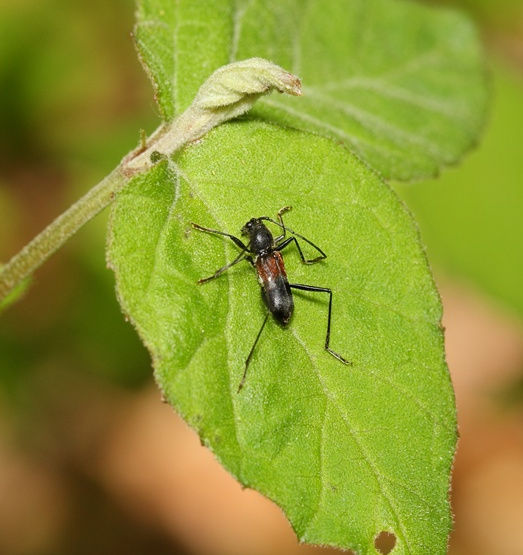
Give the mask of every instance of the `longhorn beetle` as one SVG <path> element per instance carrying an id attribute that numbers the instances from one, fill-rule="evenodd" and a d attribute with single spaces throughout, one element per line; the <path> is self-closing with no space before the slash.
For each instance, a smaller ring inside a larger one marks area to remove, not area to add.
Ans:
<path id="1" fill-rule="evenodd" d="M 291 243 L 295 243 L 302 262 L 306 264 L 312 264 L 324 259 L 328 256 L 317 246 L 306 238 L 285 226 L 282 215 L 291 209 L 290 205 L 278 210 L 276 221 L 266 216 L 251 219 L 242 227 L 242 235 L 249 237 L 247 246 L 237 237 L 226 232 L 210 229 L 191 222 L 192 227 L 200 231 L 221 235 L 229 238 L 242 250 L 235 259 L 222 267 L 209 277 L 201 279 L 197 283 L 202 284 L 218 277 L 227 270 L 242 260 L 246 260 L 255 268 L 262 291 L 263 298 L 268 309 L 266 315 L 245 362 L 244 372 L 238 388 L 238 393 L 242 388 L 245 382 L 248 367 L 259 339 L 271 312 L 275 319 L 284 326 L 288 324 L 293 313 L 294 303 L 291 289 L 325 293 L 329 293 L 329 300 L 325 349 L 343 364 L 352 364 L 329 347 L 331 323 L 332 299 L 332 289 L 288 282 L 281 251 Z M 297 238 L 302 239 L 318 251 L 320 255 L 312 259 L 305 259 Z M 264 222 L 265 220 L 282 228 L 282 233 L 274 239 Z M 288 231 L 292 236 L 286 237 Z"/>

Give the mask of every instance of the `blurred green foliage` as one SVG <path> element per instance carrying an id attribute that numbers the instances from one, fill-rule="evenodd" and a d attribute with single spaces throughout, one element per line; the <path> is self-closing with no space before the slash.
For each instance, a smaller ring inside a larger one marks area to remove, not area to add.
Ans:
<path id="1" fill-rule="evenodd" d="M 0 189 L 0 255 L 5 261 L 34 233 L 32 220 L 48 222 L 114 166 L 125 153 L 137 143 L 140 126 L 155 125 L 149 86 L 136 58 L 129 32 L 133 24 L 132 3 L 127 0 L 81 2 L 28 0 L 23 2 L 6 2 L 0 9 L 0 166 L 2 170 Z M 95 379 L 133 387 L 151 379 L 150 359 L 129 325 L 124 322 L 115 298 L 113 277 L 105 268 L 104 253 L 106 215 L 95 219 L 58 257 L 58 265 L 50 261 L 51 285 L 38 277 L 24 302 L 5 310 L 0 321 L 0 396 L 26 410 L 34 394 L 31 383 L 43 369 L 58 389 L 61 371 L 89 375 Z M 38 315 L 38 311 L 48 311 L 45 323 Z M 60 267 L 60 257 L 66 257 L 67 269 Z"/>
<path id="2" fill-rule="evenodd" d="M 153 380 L 149 357 L 130 325 L 124 321 L 115 297 L 113 276 L 105 267 L 104 250 L 107 215 L 102 215 L 85 227 L 79 235 L 40 270 L 23 300 L 2 311 L 0 321 L 0 407 L 7 436 L 0 437 L 2 450 L 5 442 L 35 462 L 35 471 L 56 469 L 55 478 L 66 493 L 69 512 L 63 526 L 33 553 L 45 554 L 130 553 L 179 553 L 175 541 L 133 520 L 80 466 L 76 451 L 104 430 L 103 406 L 112 406 L 122 389 L 136 389 Z M 151 129 L 157 124 L 150 89 L 136 57 L 130 36 L 133 20 L 133 1 L 4 0 L 0 5 L 0 260 L 4 262 L 37 232 L 117 164 L 122 156 L 137 143 L 141 125 Z M 19 523 L 30 537 L 41 523 Z M 0 552 L 26 555 L 29 551 L 7 549 L 0 536 Z M 55 510 L 53 498 L 49 499 L 49 512 Z M 89 424 L 82 428 L 82 419 Z"/>
<path id="3" fill-rule="evenodd" d="M 60 165 L 72 155 L 78 157 L 95 136 L 101 139 L 109 129 L 112 134 L 119 123 L 126 124 L 133 120 L 135 137 L 132 142 L 113 141 L 111 152 L 118 151 L 118 156 L 112 165 L 137 142 L 139 124 L 147 123 L 146 110 L 152 106 L 145 101 L 150 92 L 135 55 L 130 35 L 133 24 L 133 4 L 128 0 L 114 0 L 109 4 L 100 0 L 89 2 L 69 2 L 65 0 L 28 0 L 19 3 L 12 1 L 2 6 L 0 14 L 0 34 L 2 41 L 0 53 L 0 160 L 4 168 L 28 159 L 32 165 L 45 158 L 47 164 L 51 160 Z M 98 163 L 97 158 L 91 158 L 90 162 Z"/>
<path id="4" fill-rule="evenodd" d="M 431 262 L 452 275 L 465 278 L 472 284 L 478 286 L 523 316 L 523 158 L 521 149 L 523 144 L 523 72 L 508 67 L 494 60 L 492 79 L 494 96 L 491 117 L 484 137 L 478 149 L 470 154 L 459 167 L 444 172 L 439 179 L 413 185 L 397 185 L 396 189 L 414 213 L 421 229 Z"/>
<path id="5" fill-rule="evenodd" d="M 523 28 L 523 2 L 520 0 L 432 0 L 432 3 L 445 4 L 460 7 L 465 10 L 478 20 L 479 23 L 489 32 L 521 31 Z"/>

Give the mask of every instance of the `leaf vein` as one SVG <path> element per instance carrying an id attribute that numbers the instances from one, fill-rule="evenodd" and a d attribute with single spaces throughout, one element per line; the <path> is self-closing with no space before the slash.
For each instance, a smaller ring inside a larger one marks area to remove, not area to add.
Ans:
<path id="1" fill-rule="evenodd" d="M 325 129 L 351 144 L 361 156 L 361 151 L 357 144 L 364 144 L 366 148 L 387 154 L 392 153 L 401 156 L 402 152 L 389 146 L 375 143 L 363 137 L 348 133 L 340 127 L 330 124 L 309 114 L 294 109 L 278 101 L 264 97 L 259 102 L 279 109 L 321 128 Z"/>
<path id="2" fill-rule="evenodd" d="M 372 131 L 377 131 L 376 135 L 379 136 L 380 132 L 384 133 L 397 144 L 401 145 L 406 142 L 419 147 L 423 150 L 427 150 L 433 155 L 439 158 L 446 159 L 450 158 L 448 153 L 443 150 L 434 142 L 421 136 L 408 131 L 355 105 L 345 101 L 340 101 L 332 97 L 313 90 L 308 90 L 304 91 L 310 96 L 337 109 Z"/>
<path id="3" fill-rule="evenodd" d="M 401 535 L 409 553 L 412 553 L 409 543 L 407 532 L 399 515 L 398 510 L 393 501 L 393 499 L 388 490 L 382 482 L 388 478 L 382 473 L 381 473 L 377 465 L 371 456 L 363 446 L 363 440 L 357 435 L 348 418 L 326 386 L 317 368 L 314 360 L 307 346 L 293 327 L 292 332 L 298 342 L 302 347 L 310 360 L 312 372 L 316 377 L 327 399 L 339 414 L 354 442 L 371 472 L 379 488 L 380 494 L 389 506 L 401 531 Z"/>
<path id="4" fill-rule="evenodd" d="M 440 98 L 422 95 L 408 89 L 390 84 L 378 78 L 359 76 L 343 79 L 345 80 L 327 82 L 323 83 L 319 86 L 309 86 L 309 90 L 313 89 L 320 90 L 341 90 L 353 88 L 360 88 L 376 92 L 386 97 L 394 98 L 417 107 L 443 115 L 451 119 L 458 119 L 464 126 L 468 123 L 467 118 L 468 114 L 464 109 L 460 109 L 456 103 L 443 102 Z"/>
<path id="5" fill-rule="evenodd" d="M 225 273 L 223 277 L 227 279 L 228 286 L 227 305 L 227 310 L 224 335 L 227 354 L 228 370 L 234 367 L 230 358 L 231 352 L 230 345 L 231 341 L 229 331 L 232 327 L 231 322 L 232 313 L 230 300 L 233 294 L 232 287 L 232 280 L 229 274 Z M 206 203 L 202 195 L 197 181 L 190 179 L 186 173 L 182 171 L 180 167 L 173 162 L 177 169 L 177 173 L 181 176 L 193 190 L 198 192 L 198 197 L 215 220 L 223 228 L 225 227 L 210 205 Z M 226 374 L 229 384 L 231 407 L 234 433 L 237 445 L 241 445 L 238 425 L 237 412 L 234 399 L 236 390 L 233 386 L 233 382 L 230 370 Z M 241 480 L 242 472 L 243 450 L 239 449 L 240 453 L 239 464 L 239 477 Z M 224 244 L 224 256 L 225 254 L 225 242 Z"/>
<path id="6" fill-rule="evenodd" d="M 160 230 L 156 244 L 153 257 L 153 261 L 146 286 L 144 288 L 140 304 L 145 304 L 153 282 L 153 277 L 157 272 L 159 260 L 161 259 L 160 253 L 163 247 L 163 238 L 174 213 L 174 209 L 177 203 L 179 196 L 178 191 L 179 185 L 179 181 L 177 173 L 172 174 L 172 167 L 169 163 L 168 169 L 173 178 L 174 188 L 173 198 L 170 205 L 169 210 Z"/>
<path id="7" fill-rule="evenodd" d="M 236 61 L 238 47 L 243 25 L 243 21 L 246 13 L 250 8 L 254 2 L 254 0 L 249 0 L 245 1 L 241 7 L 237 6 L 241 3 L 237 0 L 235 4 L 233 15 L 233 28 L 229 58 L 230 63 Z"/>

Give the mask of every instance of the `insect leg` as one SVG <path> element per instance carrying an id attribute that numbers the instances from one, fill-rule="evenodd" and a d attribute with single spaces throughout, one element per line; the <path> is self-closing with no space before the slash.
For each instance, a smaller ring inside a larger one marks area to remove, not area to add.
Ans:
<path id="1" fill-rule="evenodd" d="M 353 364 L 348 361 L 329 347 L 330 335 L 331 323 L 332 301 L 332 291 L 330 288 L 326 288 L 308 285 L 298 284 L 289 284 L 291 288 L 307 291 L 316 292 L 323 292 L 329 294 L 329 303 L 328 312 L 327 329 L 325 343 L 325 349 L 338 360 L 345 364 Z"/>
<path id="2" fill-rule="evenodd" d="M 248 260 L 253 265 L 253 261 L 251 257 L 246 255 L 245 252 L 241 252 L 233 261 L 225 265 L 219 269 L 212 275 L 206 278 L 199 279 L 197 284 L 202 284 L 220 276 L 224 272 L 234 265 L 243 260 Z"/>
<path id="3" fill-rule="evenodd" d="M 268 311 L 260 329 L 252 346 L 247 358 L 245 362 L 245 367 L 243 375 L 238 388 L 238 393 L 240 392 L 245 382 L 248 368 L 249 364 L 254 352 L 256 346 L 270 314 Z"/>
<path id="4" fill-rule="evenodd" d="M 283 250 L 289 244 L 294 241 L 298 250 L 301 259 L 303 263 L 308 265 L 313 264 L 327 257 L 323 252 L 321 256 L 316 257 L 312 259 L 305 259 L 300 245 L 295 236 L 287 238 L 284 242 L 277 246 L 276 246 L 274 250 L 279 251 Z M 322 252 L 319 248 L 320 252 Z"/>
<path id="5" fill-rule="evenodd" d="M 225 236 L 229 238 L 240 248 L 244 251 L 249 251 L 248 247 L 238 238 L 228 233 L 217 230 L 210 229 L 199 225 L 195 223 L 191 222 L 192 227 L 200 231 L 217 234 Z"/>
<path id="6" fill-rule="evenodd" d="M 277 245 L 276 250 L 281 250 L 293 240 L 295 240 L 302 261 L 306 264 L 312 264 L 327 257 L 326 253 L 321 248 L 305 237 L 285 226 L 281 217 L 284 212 L 290 210 L 290 207 L 286 207 L 278 212 L 278 216 L 280 223 L 266 216 L 259 218 L 262 220 L 268 221 L 282 228 L 284 232 L 274 240 Z M 297 237 L 303 240 L 310 245 L 320 253 L 321 255 L 309 260 L 305 259 L 296 238 Z M 287 231 L 296 237 L 292 238 L 285 239 L 286 233 Z M 277 244 L 283 240 L 283 243 Z"/>

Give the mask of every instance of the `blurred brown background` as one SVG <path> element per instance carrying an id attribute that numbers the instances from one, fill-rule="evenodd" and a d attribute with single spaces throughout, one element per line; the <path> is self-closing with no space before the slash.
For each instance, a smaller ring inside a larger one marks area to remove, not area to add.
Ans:
<path id="1" fill-rule="evenodd" d="M 332 550 L 300 546 L 278 508 L 253 491 L 242 490 L 169 407 L 163 404 L 152 378 L 149 358 L 129 325 L 124 322 L 115 298 L 112 274 L 104 266 L 106 212 L 88 225 L 38 272 L 26 296 L 0 317 L 0 553 L 12 555 L 89 554 L 193 554 L 218 555 L 328 553 Z M 484 38 L 492 71 L 493 109 L 483 146 L 458 169 L 447 170 L 440 181 L 396 187 L 418 218 L 444 299 L 448 360 L 456 391 L 461 436 L 455 467 L 452 498 L 456 519 L 449 552 L 454 555 L 523 555 L 523 112 L 523 1 L 463 0 L 459 3 L 477 20 Z M 131 0 L 4 0 L 0 5 L 0 260 L 6 260 L 74 200 L 106 174 L 137 142 L 139 129 L 153 130 L 158 122 L 150 87 L 137 61 L 129 34 L 134 20 Z"/>

